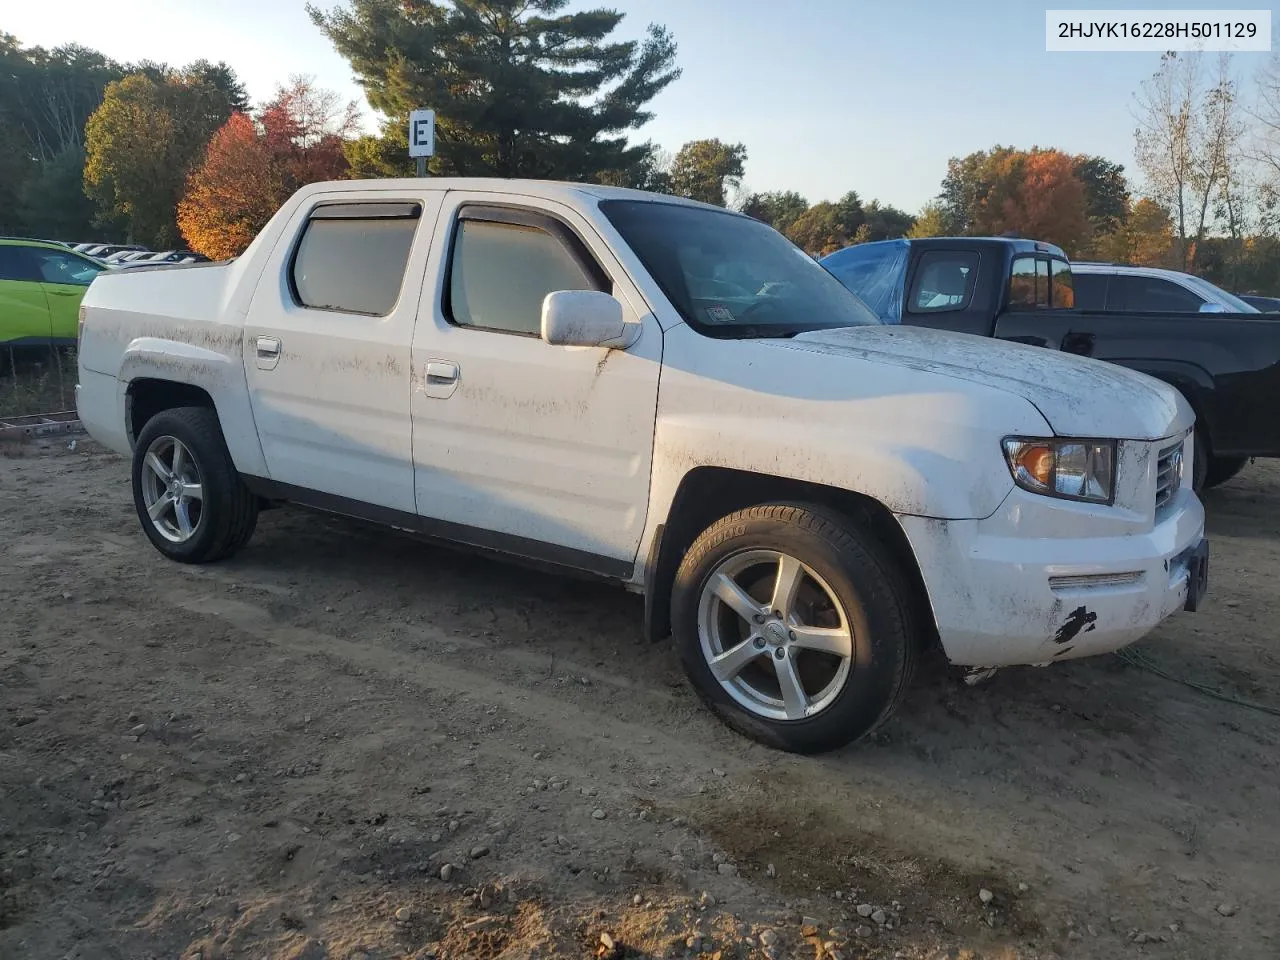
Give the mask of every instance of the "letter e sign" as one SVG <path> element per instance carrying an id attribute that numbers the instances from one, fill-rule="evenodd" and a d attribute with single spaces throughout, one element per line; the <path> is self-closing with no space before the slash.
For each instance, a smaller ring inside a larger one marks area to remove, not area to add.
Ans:
<path id="1" fill-rule="evenodd" d="M 409 119 L 409 156 L 413 158 L 433 156 L 434 151 L 434 132 L 435 116 L 433 110 L 425 109 L 411 111 Z"/>

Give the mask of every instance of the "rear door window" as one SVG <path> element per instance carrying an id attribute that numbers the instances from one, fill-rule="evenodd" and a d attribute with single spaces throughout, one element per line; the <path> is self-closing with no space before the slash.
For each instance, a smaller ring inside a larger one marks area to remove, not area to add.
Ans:
<path id="1" fill-rule="evenodd" d="M 306 308 L 372 316 L 387 316 L 399 298 L 413 238 L 421 212 L 420 204 L 409 202 L 354 202 L 317 205 L 311 212 L 293 259 L 290 272 L 296 302 Z"/>

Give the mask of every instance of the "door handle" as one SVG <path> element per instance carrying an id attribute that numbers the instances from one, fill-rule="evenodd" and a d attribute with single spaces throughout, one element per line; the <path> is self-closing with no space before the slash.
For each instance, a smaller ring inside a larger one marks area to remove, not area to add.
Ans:
<path id="1" fill-rule="evenodd" d="M 257 365 L 260 369 L 269 370 L 274 368 L 279 361 L 281 354 L 281 343 L 278 338 L 266 336 L 258 336 L 255 342 Z"/>
<path id="2" fill-rule="evenodd" d="M 425 381 L 422 386 L 422 391 L 425 396 L 438 399 L 448 399 L 457 389 L 460 373 L 459 366 L 456 362 L 440 359 L 431 359 L 426 362 L 425 369 Z"/>
<path id="3" fill-rule="evenodd" d="M 1092 354 L 1096 338 L 1094 334 L 1083 332 L 1068 332 L 1061 341 L 1061 350 L 1087 356 Z"/>
<path id="4" fill-rule="evenodd" d="M 441 385 L 453 383 L 457 381 L 459 374 L 459 368 L 457 364 L 449 361 L 432 360 L 426 363 L 426 373 L 427 383 Z"/>

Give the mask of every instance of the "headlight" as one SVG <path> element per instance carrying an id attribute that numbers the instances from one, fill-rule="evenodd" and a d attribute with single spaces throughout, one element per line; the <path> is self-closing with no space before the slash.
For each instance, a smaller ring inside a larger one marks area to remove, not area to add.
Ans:
<path id="1" fill-rule="evenodd" d="M 1022 438 L 1007 438 L 1003 442 L 1005 456 L 1015 484 L 1029 491 L 1060 498 L 1107 504 L 1113 503 L 1116 455 L 1116 443 L 1112 440 L 1098 440 Z"/>

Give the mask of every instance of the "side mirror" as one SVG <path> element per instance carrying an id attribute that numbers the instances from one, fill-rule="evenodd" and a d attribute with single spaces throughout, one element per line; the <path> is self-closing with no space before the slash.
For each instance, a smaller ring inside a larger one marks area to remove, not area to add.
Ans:
<path id="1" fill-rule="evenodd" d="M 579 290 L 561 290 L 547 294 L 543 301 L 541 319 L 541 338 L 551 345 L 601 347 L 627 347 L 634 338 L 629 337 L 621 303 L 610 294 L 597 291 Z"/>
<path id="2" fill-rule="evenodd" d="M 1224 305 L 1213 302 L 1203 302 L 1198 309 L 1198 313 L 1227 313 L 1228 311 Z"/>

